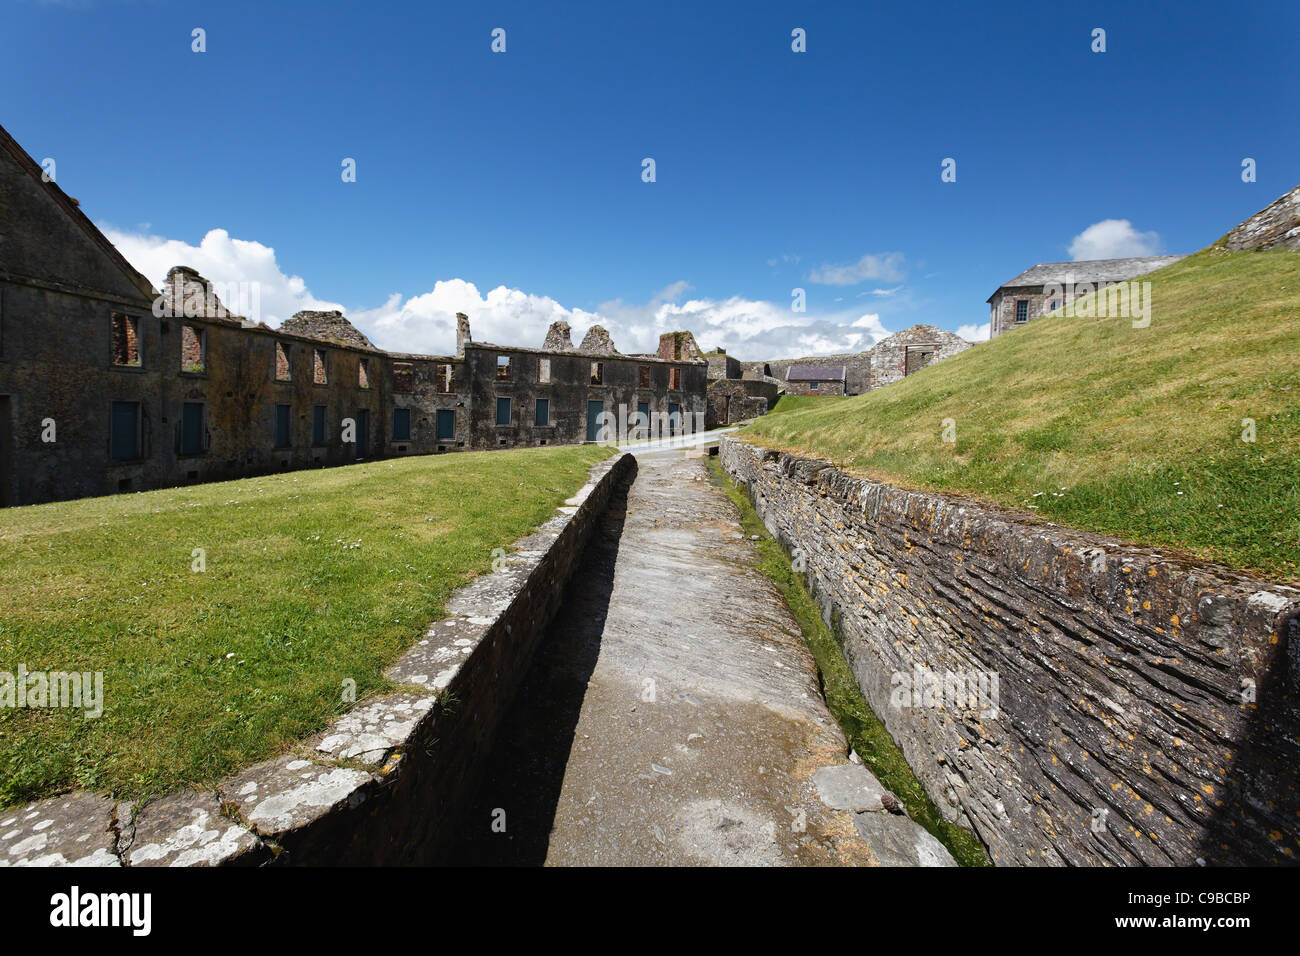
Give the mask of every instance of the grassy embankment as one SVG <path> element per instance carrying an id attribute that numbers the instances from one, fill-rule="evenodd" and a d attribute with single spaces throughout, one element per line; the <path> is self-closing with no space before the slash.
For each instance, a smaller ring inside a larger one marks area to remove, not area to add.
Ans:
<path id="1" fill-rule="evenodd" d="M 1132 318 L 1046 316 L 877 391 L 846 399 L 782 400 L 773 413 L 743 430 L 744 439 L 823 457 L 860 474 L 906 487 L 961 493 L 1065 525 L 1180 551 L 1277 580 L 1300 580 L 1300 252 L 1228 253 L 1218 245 L 1149 275 L 1152 310 L 1149 327 L 1135 329 Z M 942 440 L 946 418 L 955 430 L 955 443 Z"/>
<path id="2" fill-rule="evenodd" d="M 612 452 L 603 448 L 569 447 L 412 458 L 0 511 L 0 671 L 103 671 L 104 713 L 94 720 L 67 709 L 0 708 L 0 807 L 18 804 L 78 787 L 133 798 L 214 780 L 319 730 L 344 709 L 343 681 L 355 680 L 357 700 L 387 687 L 381 670 L 417 640 L 457 587 L 491 567 L 492 553 L 531 531 L 582 485 L 592 464 Z M 197 571 L 195 549 L 203 549 L 205 570 Z"/>
<path id="3" fill-rule="evenodd" d="M 968 866 L 990 865 L 982 844 L 972 833 L 943 819 L 911 771 L 901 751 L 865 701 L 841 649 L 821 617 L 819 610 L 782 548 L 758 518 L 747 496 L 735 487 L 715 456 L 709 459 L 709 470 L 715 482 L 739 508 L 744 534 L 758 537 L 759 567 L 781 592 L 818 664 L 827 705 L 858 754 L 883 785 L 900 798 L 911 816 L 944 844 L 960 864 Z"/>

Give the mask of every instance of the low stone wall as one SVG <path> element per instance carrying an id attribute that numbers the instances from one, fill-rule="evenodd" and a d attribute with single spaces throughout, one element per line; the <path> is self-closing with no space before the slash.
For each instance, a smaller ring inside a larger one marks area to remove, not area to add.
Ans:
<path id="1" fill-rule="evenodd" d="M 766 525 L 803 565 L 808 584 L 842 646 L 862 690 L 942 812 L 977 832 L 998 865 L 1211 864 L 1294 863 L 1300 853 L 1297 822 L 1300 815 L 1300 590 L 1079 531 L 1068 530 L 949 496 L 908 491 L 847 475 L 824 461 L 795 457 L 723 437 L 720 452 L 725 470 L 744 485 Z"/>
<path id="2" fill-rule="evenodd" d="M 625 454 L 596 465 L 587 484 L 532 535 L 519 542 L 500 568 L 457 591 L 448 602 L 448 614 L 386 672 L 404 690 L 360 703 L 324 732 L 290 753 L 242 771 L 208 791 L 183 791 L 139 806 L 87 793 L 54 798 L 0 815 L 0 865 L 256 865 L 266 863 L 310 865 L 407 864 L 437 862 L 449 838 L 444 822 L 452 819 L 475 782 L 479 764 L 559 604 L 572 570 L 618 483 L 635 470 L 635 458 Z"/>

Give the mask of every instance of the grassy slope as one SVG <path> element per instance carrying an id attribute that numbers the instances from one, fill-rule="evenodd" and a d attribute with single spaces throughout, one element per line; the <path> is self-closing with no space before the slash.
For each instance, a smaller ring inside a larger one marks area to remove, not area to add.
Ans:
<path id="1" fill-rule="evenodd" d="M 722 470 L 718 456 L 709 459 L 710 476 L 739 509 L 744 534 L 758 537 L 759 567 L 781 592 L 816 660 L 827 704 L 854 749 L 883 785 L 902 800 L 910 816 L 942 842 L 961 865 L 986 867 L 990 862 L 977 836 L 943 818 L 915 777 L 897 745 L 866 702 L 842 650 L 821 617 L 820 611 L 781 547 L 762 524 L 746 495 L 738 490 Z"/>
<path id="2" fill-rule="evenodd" d="M 748 439 L 826 457 L 865 475 L 910 487 L 965 493 L 1066 525 L 1107 533 L 1138 543 L 1168 547 L 1280 580 L 1300 579 L 1300 252 L 1228 253 L 1214 247 L 1150 275 L 1153 310 L 1149 328 L 1133 328 L 1130 318 L 1044 317 L 878 391 L 849 399 L 783 406 L 744 431 Z M 941 441 L 942 422 L 955 419 L 957 443 Z M 1255 420 L 1256 442 L 1242 441 L 1245 418 Z"/>
<path id="3" fill-rule="evenodd" d="M 506 547 L 544 520 L 583 483 L 590 466 L 610 453 L 606 448 L 572 447 L 412 458 L 112 497 L 4 510 L 0 521 L 0 669 L 104 671 L 105 715 L 95 720 L 67 710 L 0 709 L 0 807 L 79 787 L 134 797 L 214 779 L 320 729 L 343 709 L 342 681 L 355 679 L 357 700 L 386 686 L 380 672 L 439 617 L 450 592 L 491 565 L 493 547 Z M 206 572 L 192 571 L 194 548 L 206 549 Z"/>

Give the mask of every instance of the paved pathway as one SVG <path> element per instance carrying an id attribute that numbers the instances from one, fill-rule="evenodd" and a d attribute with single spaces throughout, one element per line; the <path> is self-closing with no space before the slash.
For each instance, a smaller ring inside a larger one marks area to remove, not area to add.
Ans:
<path id="1" fill-rule="evenodd" d="M 814 661 L 783 599 L 755 565 L 756 551 L 740 530 L 736 509 L 708 479 L 703 449 L 638 455 L 638 473 L 624 495 L 616 496 L 580 567 L 516 702 L 501 728 L 480 789 L 459 827 L 464 839 L 449 862 L 568 865 L 842 865 L 940 860 L 947 852 L 906 817 L 852 810 L 882 809 L 881 790 L 864 767 L 849 764 L 845 738 L 822 700 Z"/>

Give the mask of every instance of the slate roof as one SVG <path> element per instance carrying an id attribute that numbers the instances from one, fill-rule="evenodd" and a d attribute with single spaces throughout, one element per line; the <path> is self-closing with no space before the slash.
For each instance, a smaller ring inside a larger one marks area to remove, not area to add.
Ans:
<path id="1" fill-rule="evenodd" d="M 1087 260 L 1067 262 L 1040 263 L 1002 284 L 986 301 L 991 301 L 1000 290 L 1017 287 L 1043 287 L 1054 284 L 1062 285 L 1068 282 L 1075 284 L 1094 284 L 1123 281 L 1143 275 L 1182 259 L 1184 255 L 1169 255 L 1112 259 Z"/>
<path id="2" fill-rule="evenodd" d="M 795 365 L 789 368 L 787 372 L 787 381 L 843 381 L 846 377 L 846 366 L 829 366 Z"/>

